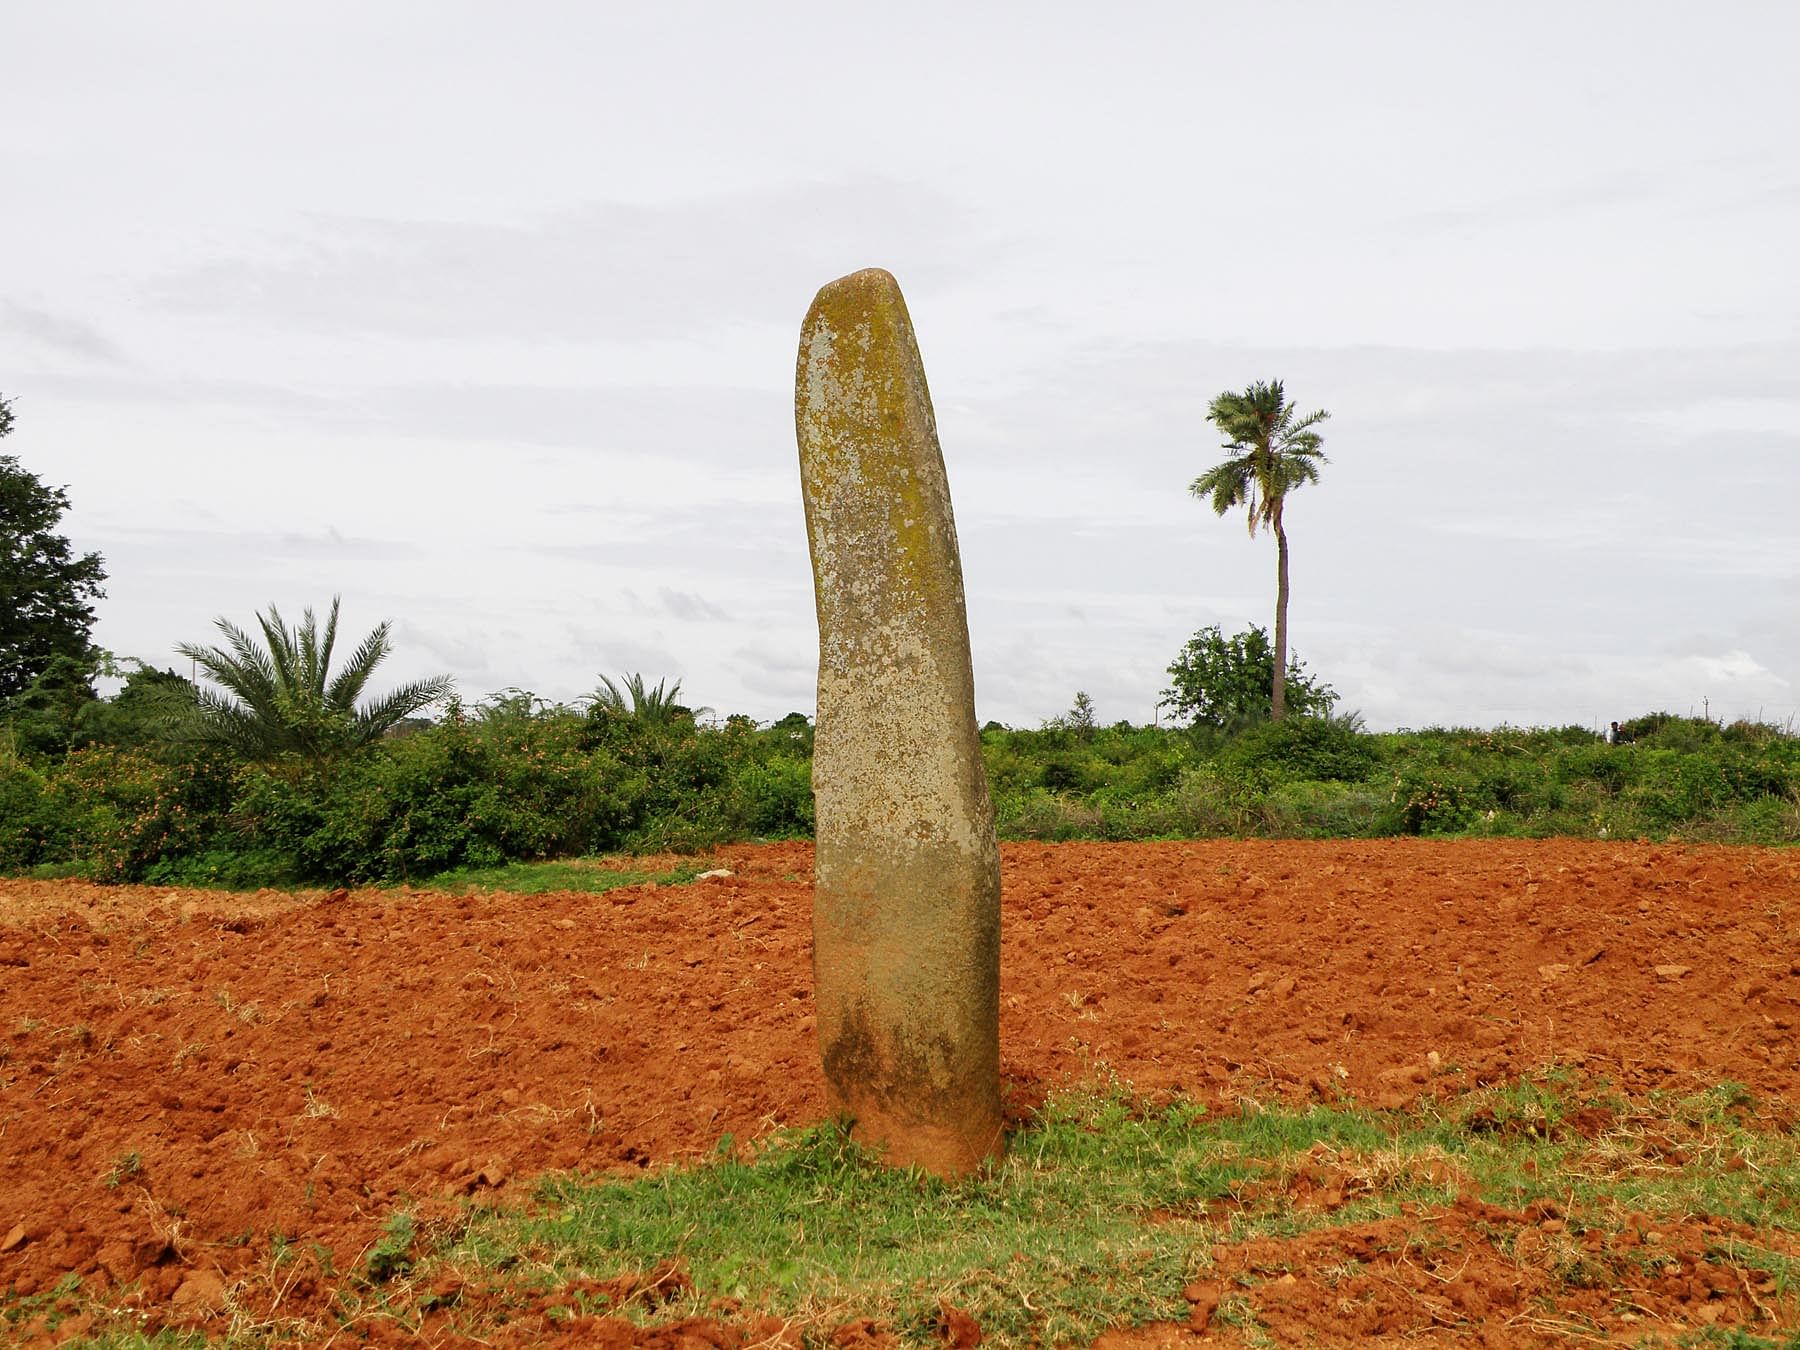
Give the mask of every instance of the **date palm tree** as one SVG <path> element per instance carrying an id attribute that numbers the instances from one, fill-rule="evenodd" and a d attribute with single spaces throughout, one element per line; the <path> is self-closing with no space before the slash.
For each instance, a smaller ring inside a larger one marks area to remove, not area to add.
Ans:
<path id="1" fill-rule="evenodd" d="M 1282 720 L 1285 709 L 1285 676 L 1288 662 L 1287 613 L 1289 594 L 1289 554 L 1282 513 L 1287 495 L 1304 484 L 1318 482 L 1319 466 L 1327 461 L 1321 450 L 1322 436 L 1312 429 L 1330 416 L 1322 409 L 1300 417 L 1286 399 L 1281 381 L 1255 382 L 1241 392 L 1224 391 L 1212 400 L 1207 416 L 1228 439 L 1223 446 L 1233 455 L 1193 480 L 1189 488 L 1196 497 L 1209 501 L 1220 517 L 1239 505 L 1248 505 L 1248 529 L 1253 538 L 1260 526 L 1268 526 L 1275 536 L 1278 556 L 1271 707 L 1272 720 Z"/>
<path id="2" fill-rule="evenodd" d="M 176 650 L 196 664 L 200 673 L 225 692 L 202 688 L 194 694 L 184 730 L 195 739 L 216 744 L 259 762 L 295 758 L 320 768 L 379 739 L 399 722 L 450 695 L 450 677 L 440 676 L 408 683 L 359 708 L 357 703 L 375 670 L 391 653 L 390 622 L 383 621 L 359 643 L 339 672 L 330 674 L 340 603 L 334 598 L 322 632 L 311 607 L 305 609 L 298 629 L 290 629 L 274 606 L 257 617 L 263 643 L 222 617 L 214 622 L 227 641 L 221 648 L 181 643 Z"/>
<path id="3" fill-rule="evenodd" d="M 651 689 L 641 674 L 632 673 L 623 675 L 619 683 L 602 674 L 600 683 L 590 697 L 592 707 L 642 726 L 670 726 L 710 710 L 703 708 L 693 709 L 679 703 L 680 681 L 661 680 Z"/>

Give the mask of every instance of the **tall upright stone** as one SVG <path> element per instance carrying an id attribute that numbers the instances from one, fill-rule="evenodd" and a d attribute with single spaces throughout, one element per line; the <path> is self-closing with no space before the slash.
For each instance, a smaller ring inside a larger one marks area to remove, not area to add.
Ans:
<path id="1" fill-rule="evenodd" d="M 820 637 L 817 719 L 813 768 L 817 836 L 814 947 L 818 1035 L 832 1105 L 853 1120 L 852 1135 L 893 1162 L 954 1176 L 1000 1152 L 998 997 L 1000 872 L 991 805 L 980 749 L 961 568 L 948 485 L 920 354 L 900 288 L 888 272 L 870 268 L 821 288 L 802 328 L 796 379 L 796 425 Z"/>

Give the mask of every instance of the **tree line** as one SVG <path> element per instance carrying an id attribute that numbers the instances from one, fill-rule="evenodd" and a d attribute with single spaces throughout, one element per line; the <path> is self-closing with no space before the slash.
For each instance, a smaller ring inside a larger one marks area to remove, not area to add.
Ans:
<path id="1" fill-rule="evenodd" d="M 97 553 L 78 554 L 59 530 L 68 494 L 41 482 L 9 455 L 0 462 L 0 871 L 197 883 L 419 880 L 450 868 L 597 851 L 702 848 L 730 839 L 805 836 L 811 831 L 811 720 L 797 712 L 767 727 L 741 716 L 709 720 L 682 702 L 679 683 L 602 675 L 589 697 L 565 706 L 516 689 L 465 704 L 442 676 L 369 697 L 373 676 L 392 650 L 386 621 L 354 643 L 340 641 L 338 601 L 291 624 L 272 606 L 249 627 L 218 619 L 218 643 L 177 645 L 205 682 L 98 651 L 89 635 L 107 573 Z M 1299 416 L 1276 381 L 1214 399 L 1210 414 L 1232 455 L 1190 485 L 1221 514 L 1244 505 L 1253 532 L 1266 527 L 1277 540 L 1276 630 L 1201 628 L 1174 657 L 1162 699 L 1177 727 L 1099 726 L 1087 695 L 1034 730 L 987 725 L 981 739 L 1002 837 L 1122 839 L 1214 835 L 1546 834 L 1800 841 L 1800 743 L 1785 729 L 1655 714 L 1627 723 L 1616 747 L 1583 728 L 1371 734 L 1288 649 L 1285 496 L 1319 477 L 1321 412 Z M 100 675 L 124 677 L 116 696 L 95 696 Z M 12 407 L 0 398 L 0 436 L 12 431 Z"/>

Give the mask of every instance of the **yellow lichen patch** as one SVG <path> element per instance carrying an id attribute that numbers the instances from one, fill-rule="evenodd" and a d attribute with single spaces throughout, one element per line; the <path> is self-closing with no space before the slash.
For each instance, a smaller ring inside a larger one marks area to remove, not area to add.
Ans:
<path id="1" fill-rule="evenodd" d="M 796 421 L 809 526 L 814 542 L 816 600 L 822 617 L 833 605 L 850 605 L 863 612 L 874 603 L 891 622 L 925 614 L 941 600 L 962 604 L 961 576 L 952 532 L 934 524 L 950 520 L 950 506 L 923 367 L 904 300 L 890 273 L 870 268 L 822 288 L 803 325 L 796 384 Z M 827 569 L 817 566 L 822 553 L 836 564 Z"/>

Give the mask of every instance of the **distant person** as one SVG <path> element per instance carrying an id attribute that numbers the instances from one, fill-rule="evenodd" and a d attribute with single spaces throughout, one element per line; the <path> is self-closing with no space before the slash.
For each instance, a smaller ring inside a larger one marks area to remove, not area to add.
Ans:
<path id="1" fill-rule="evenodd" d="M 1605 733 L 1605 742 L 1610 745 L 1620 744 L 1621 735 L 1619 722 L 1614 720 Z"/>

